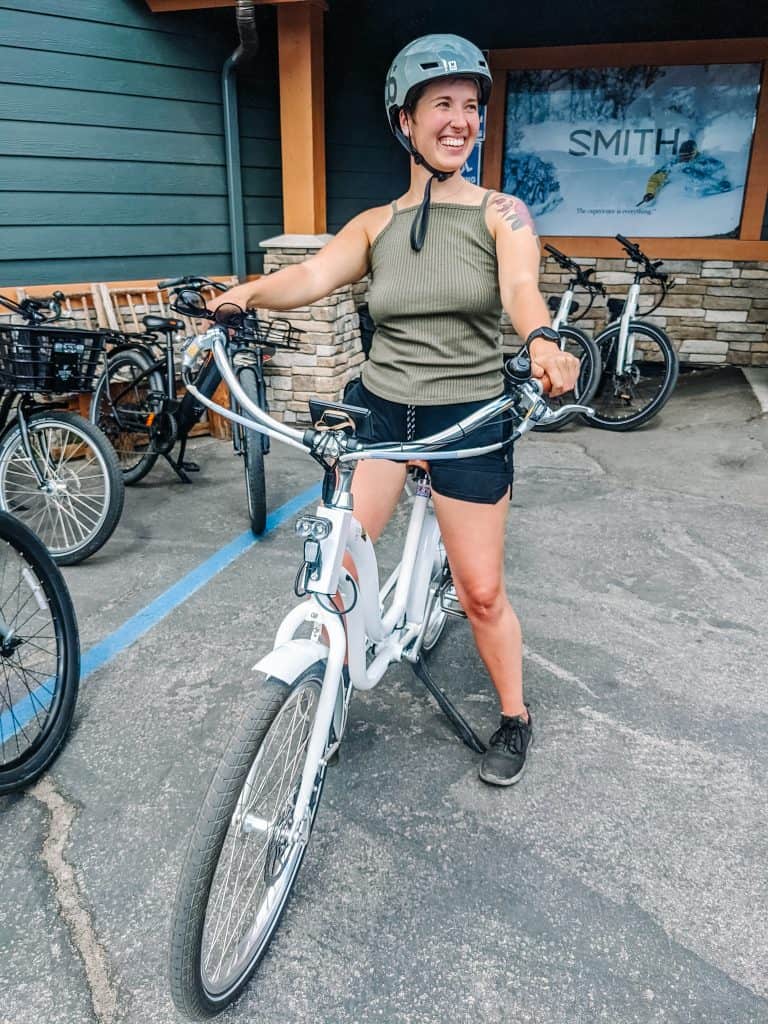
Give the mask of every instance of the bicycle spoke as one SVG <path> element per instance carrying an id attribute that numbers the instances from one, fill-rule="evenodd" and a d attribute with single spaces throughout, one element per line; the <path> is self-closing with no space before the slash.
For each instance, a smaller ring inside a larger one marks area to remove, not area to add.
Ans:
<path id="1" fill-rule="evenodd" d="M 220 856 L 206 918 L 203 961 L 206 974 L 215 984 L 230 976 L 244 955 L 248 954 L 268 924 L 283 892 L 279 881 L 282 869 L 272 881 L 267 877 L 267 863 L 270 849 L 277 842 L 285 842 L 286 847 L 282 854 L 287 864 L 297 845 L 282 837 L 279 830 L 292 827 L 293 804 L 300 784 L 302 769 L 311 732 L 315 702 L 313 693 L 304 689 L 291 708 L 284 708 L 273 724 L 252 770 L 256 777 L 248 780 L 241 795 Z M 269 826 L 265 831 L 243 832 L 243 825 L 248 814 L 268 822 Z"/>

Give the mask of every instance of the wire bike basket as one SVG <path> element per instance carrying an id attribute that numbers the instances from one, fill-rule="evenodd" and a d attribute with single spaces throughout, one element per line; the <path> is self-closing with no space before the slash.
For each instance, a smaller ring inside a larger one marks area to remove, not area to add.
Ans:
<path id="1" fill-rule="evenodd" d="M 18 392 L 51 393 L 58 394 L 92 392 L 106 341 L 111 336 L 109 331 L 26 326 L 0 324 L 0 387 Z"/>
<path id="2" fill-rule="evenodd" d="M 253 331 L 254 343 L 269 348 L 277 348 L 298 349 L 303 330 L 294 326 L 289 320 L 280 318 L 269 320 L 248 321 L 248 326 Z"/>

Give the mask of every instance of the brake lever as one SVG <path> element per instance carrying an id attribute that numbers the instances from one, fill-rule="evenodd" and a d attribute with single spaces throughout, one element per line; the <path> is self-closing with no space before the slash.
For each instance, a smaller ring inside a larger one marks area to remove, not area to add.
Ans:
<path id="1" fill-rule="evenodd" d="M 583 414 L 587 416 L 594 416 L 594 408 L 575 403 L 571 403 L 561 406 L 557 411 L 553 411 L 548 405 L 546 412 L 538 421 L 540 423 L 554 423 L 565 417 L 575 413 Z"/>

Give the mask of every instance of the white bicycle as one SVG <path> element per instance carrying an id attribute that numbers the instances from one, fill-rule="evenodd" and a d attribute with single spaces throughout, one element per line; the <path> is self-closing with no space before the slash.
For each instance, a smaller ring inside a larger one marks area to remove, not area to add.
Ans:
<path id="1" fill-rule="evenodd" d="M 264 676 L 253 689 L 249 707 L 232 738 L 211 783 L 191 836 L 178 886 L 173 916 L 170 958 L 171 991 L 176 1007 L 197 1020 L 219 1013 L 240 994 L 267 949 L 297 877 L 319 807 L 326 771 L 342 740 L 353 690 L 374 688 L 391 664 L 404 659 L 423 669 L 421 654 L 436 645 L 455 600 L 425 472 L 419 472 L 400 564 L 380 588 L 374 546 L 353 514 L 351 486 L 356 465 L 361 459 L 428 460 L 469 457 L 498 449 L 500 444 L 452 452 L 449 446 L 496 417 L 509 417 L 513 441 L 537 423 L 574 411 L 568 406 L 553 414 L 530 376 L 530 360 L 523 353 L 507 363 L 508 391 L 450 428 L 429 437 L 406 443 L 368 444 L 356 438 L 368 411 L 337 403 L 309 402 L 315 428 L 301 431 L 277 422 L 248 398 L 227 358 L 223 328 L 214 326 L 197 344 L 210 349 L 243 415 L 221 408 L 199 393 L 194 396 L 221 415 L 310 453 L 325 469 L 323 501 L 313 514 L 301 514 L 295 526 L 304 548 L 295 591 L 309 596 L 289 612 L 277 631 L 273 650 L 253 667 Z M 478 750 L 485 749 L 443 693 L 420 673 L 465 741 Z M 342 565 L 346 553 L 355 564 L 357 580 Z"/>

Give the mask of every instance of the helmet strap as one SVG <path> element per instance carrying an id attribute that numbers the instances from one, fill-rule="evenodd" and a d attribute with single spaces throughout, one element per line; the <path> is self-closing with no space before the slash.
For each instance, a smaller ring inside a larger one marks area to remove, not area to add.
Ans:
<path id="1" fill-rule="evenodd" d="M 424 244 L 428 227 L 432 183 L 435 179 L 439 182 L 444 182 L 453 175 L 456 171 L 441 171 L 431 166 L 416 149 L 410 137 L 405 135 L 400 129 L 396 129 L 395 134 L 398 139 L 411 155 L 418 166 L 422 166 L 429 172 L 430 176 L 426 184 L 422 201 L 411 228 L 410 241 L 411 247 L 414 252 L 420 252 Z"/>

